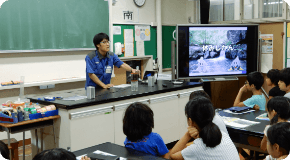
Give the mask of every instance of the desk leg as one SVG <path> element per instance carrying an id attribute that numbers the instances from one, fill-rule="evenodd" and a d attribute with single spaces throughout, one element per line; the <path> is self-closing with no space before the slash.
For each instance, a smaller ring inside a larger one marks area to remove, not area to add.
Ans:
<path id="1" fill-rule="evenodd" d="M 10 128 L 8 132 L 7 131 L 8 141 L 8 146 L 9 150 L 10 160 L 12 160 L 12 153 L 10 143 Z"/>
<path id="2" fill-rule="evenodd" d="M 43 151 L 43 128 L 40 129 L 41 135 L 41 151 Z"/>
<path id="3" fill-rule="evenodd" d="M 36 143 L 37 154 L 38 152 L 39 154 L 38 145 L 38 138 L 37 129 L 35 129 Z"/>
<path id="4" fill-rule="evenodd" d="M 56 149 L 56 138 L 54 126 L 54 121 L 53 123 L 53 128 L 54 140 L 54 146 Z"/>
<path id="5" fill-rule="evenodd" d="M 23 133 L 23 160 L 25 160 L 25 130 Z"/>

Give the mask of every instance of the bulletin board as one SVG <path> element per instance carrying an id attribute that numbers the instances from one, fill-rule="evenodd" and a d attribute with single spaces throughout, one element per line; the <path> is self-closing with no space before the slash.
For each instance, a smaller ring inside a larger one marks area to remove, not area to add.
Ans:
<path id="1" fill-rule="evenodd" d="M 283 63 L 284 65 L 283 58 L 283 38 L 281 35 L 282 32 L 284 32 L 284 26 L 283 22 L 279 23 L 268 23 L 260 24 L 259 28 L 262 35 L 263 34 L 273 34 L 273 64 L 272 68 L 275 69 L 279 69 L 279 70 L 283 68 Z"/>

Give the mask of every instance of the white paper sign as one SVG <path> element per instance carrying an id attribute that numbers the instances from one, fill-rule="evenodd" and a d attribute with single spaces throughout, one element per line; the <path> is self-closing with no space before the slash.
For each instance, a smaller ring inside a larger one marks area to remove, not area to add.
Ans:
<path id="1" fill-rule="evenodd" d="M 124 29 L 124 40 L 125 44 L 128 43 L 133 43 L 133 29 Z"/>
<path id="2" fill-rule="evenodd" d="M 134 46 L 133 43 L 126 43 L 125 46 L 125 57 L 129 57 L 134 56 L 134 52 L 133 47 Z"/>
<path id="3" fill-rule="evenodd" d="M 115 54 L 117 55 L 121 55 L 122 53 L 122 51 L 121 42 L 116 42 L 115 45 Z"/>
<path id="4" fill-rule="evenodd" d="M 128 22 L 132 22 L 134 19 L 133 15 L 133 11 L 123 11 L 123 16 L 125 21 Z"/>
<path id="5" fill-rule="evenodd" d="M 150 31 L 150 25 L 135 25 L 135 41 L 150 41 L 151 34 Z"/>
<path id="6" fill-rule="evenodd" d="M 261 72 L 263 73 L 267 73 L 271 68 L 272 70 L 273 62 L 273 54 L 261 54 Z"/>
<path id="7" fill-rule="evenodd" d="M 145 41 L 138 41 L 136 42 L 137 52 L 137 56 L 145 56 L 144 42 Z"/>
<path id="8" fill-rule="evenodd" d="M 260 37 L 262 40 L 262 44 L 261 42 L 262 48 L 262 53 L 273 53 L 273 34 L 261 34 Z"/>
<path id="9" fill-rule="evenodd" d="M 121 26 L 113 26 L 113 34 L 116 35 L 121 35 Z"/>

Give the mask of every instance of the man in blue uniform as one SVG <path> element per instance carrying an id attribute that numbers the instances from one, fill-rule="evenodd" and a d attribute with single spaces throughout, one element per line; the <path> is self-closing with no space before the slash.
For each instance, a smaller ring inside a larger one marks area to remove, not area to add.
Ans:
<path id="1" fill-rule="evenodd" d="M 86 63 L 86 83 L 85 88 L 87 88 L 87 86 L 93 86 L 97 88 L 109 88 L 113 86 L 115 86 L 114 85 L 110 83 L 111 79 L 112 70 L 114 65 L 120 68 L 120 67 L 124 69 L 133 73 L 138 72 L 140 72 L 132 68 L 128 65 L 120 60 L 117 55 L 112 52 L 109 51 L 110 44 L 109 37 L 106 33 L 100 33 L 94 36 L 93 42 L 96 48 L 96 50 L 91 52 L 87 55 L 85 59 Z"/>

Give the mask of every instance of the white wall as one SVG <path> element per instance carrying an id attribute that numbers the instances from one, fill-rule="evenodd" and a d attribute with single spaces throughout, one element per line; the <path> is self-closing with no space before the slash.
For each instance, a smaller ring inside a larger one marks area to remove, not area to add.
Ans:
<path id="1" fill-rule="evenodd" d="M 139 7 L 137 7 L 133 1 L 134 0 L 118 0 L 115 5 L 112 6 L 112 23 L 128 23 L 124 20 L 124 16 L 123 11 L 132 11 L 134 16 L 133 23 L 145 23 L 149 24 L 152 22 L 156 22 L 155 5 L 155 0 L 147 0 L 144 5 L 145 6 Z"/>
<path id="2" fill-rule="evenodd" d="M 139 7 L 138 7 L 134 4 L 133 0 L 118 0 L 115 5 L 112 6 L 112 23 L 129 23 L 124 20 L 124 16 L 123 11 L 133 11 L 134 17 L 134 19 L 132 23 L 142 23 L 149 24 L 152 22 L 156 22 L 156 4 L 155 0 L 147 0 L 144 5 L 145 6 Z M 188 16 L 193 16 L 194 13 L 193 8 L 193 1 L 183 0 L 162 0 L 162 24 L 164 25 L 168 25 L 185 24 L 189 22 L 187 20 Z"/>
<path id="3" fill-rule="evenodd" d="M 20 80 L 20 76 L 25 75 L 25 83 L 27 82 L 44 81 L 56 79 L 68 78 L 85 76 L 85 55 L 91 51 L 82 51 L 80 52 L 75 52 L 72 55 L 71 52 L 59 53 L 24 53 L 20 55 L 15 53 L 15 56 L 9 55 L 12 57 L 0 57 L 0 82 L 5 82 L 13 80 L 18 81 Z"/>
<path id="4" fill-rule="evenodd" d="M 188 10 L 186 5 L 187 5 L 188 0 L 162 0 L 162 24 L 165 25 L 171 25 L 182 24 L 186 24 L 188 23 L 187 18 L 188 13 L 187 12 Z M 191 14 L 191 11 L 189 11 L 189 14 Z"/>

